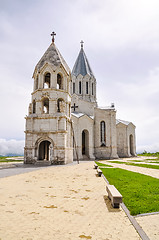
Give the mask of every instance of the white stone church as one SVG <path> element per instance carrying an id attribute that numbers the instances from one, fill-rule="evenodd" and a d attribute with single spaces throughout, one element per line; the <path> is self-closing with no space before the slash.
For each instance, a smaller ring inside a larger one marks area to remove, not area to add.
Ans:
<path id="1" fill-rule="evenodd" d="M 53 31 L 52 38 L 52 43 L 42 57 L 36 66 L 33 74 L 34 84 L 34 88 L 32 94 L 32 100 L 29 106 L 29 112 L 26 118 L 25 143 L 24 154 L 24 163 L 66 164 L 76 160 L 103 159 L 110 159 L 122 157 L 130 157 L 136 155 L 135 127 L 133 123 L 126 121 L 116 119 L 116 111 L 114 105 L 102 108 L 98 107 L 96 96 L 96 79 L 91 68 L 83 48 L 83 42 L 81 42 L 81 48 L 74 66 L 72 72 L 54 43 L 54 37 L 55 33 Z"/>

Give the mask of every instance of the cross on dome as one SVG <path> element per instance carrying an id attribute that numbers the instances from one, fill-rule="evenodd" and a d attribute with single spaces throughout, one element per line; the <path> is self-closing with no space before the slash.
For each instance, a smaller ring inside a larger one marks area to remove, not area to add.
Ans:
<path id="1" fill-rule="evenodd" d="M 56 36 L 56 33 L 54 32 L 51 33 L 52 39 L 53 44 L 55 40 L 54 36 Z"/>
<path id="2" fill-rule="evenodd" d="M 81 48 L 83 48 L 84 41 L 82 39 L 80 43 L 81 44 Z"/>

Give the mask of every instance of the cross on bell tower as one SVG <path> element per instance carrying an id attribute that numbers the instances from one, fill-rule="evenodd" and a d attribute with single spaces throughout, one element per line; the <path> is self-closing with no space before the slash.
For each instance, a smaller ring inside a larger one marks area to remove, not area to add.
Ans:
<path id="1" fill-rule="evenodd" d="M 55 40 L 54 36 L 56 36 L 56 33 L 54 32 L 51 33 L 52 39 L 53 44 Z"/>

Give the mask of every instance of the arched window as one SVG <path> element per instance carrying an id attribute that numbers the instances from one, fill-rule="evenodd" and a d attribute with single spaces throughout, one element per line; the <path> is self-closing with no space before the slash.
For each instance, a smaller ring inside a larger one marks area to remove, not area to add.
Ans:
<path id="1" fill-rule="evenodd" d="M 57 74 L 57 89 L 62 89 L 62 76 L 59 74 Z"/>
<path id="2" fill-rule="evenodd" d="M 79 94 L 83 93 L 82 92 L 81 80 L 79 83 Z"/>
<path id="3" fill-rule="evenodd" d="M 42 103 L 43 107 L 43 113 L 48 114 L 49 112 L 49 99 L 48 98 L 44 98 Z"/>
<path id="4" fill-rule="evenodd" d="M 93 90 L 94 86 L 92 82 L 92 96 L 94 93 L 94 88 Z"/>
<path id="5" fill-rule="evenodd" d="M 36 112 L 36 103 L 34 99 L 33 101 L 33 114 L 37 113 Z"/>
<path id="6" fill-rule="evenodd" d="M 105 127 L 105 123 L 106 122 L 102 121 L 100 123 L 100 134 L 101 142 L 101 146 L 106 146 L 106 138 Z"/>
<path id="7" fill-rule="evenodd" d="M 35 82 L 35 90 L 38 89 L 38 77 L 37 75 Z"/>
<path id="8" fill-rule="evenodd" d="M 129 143 L 130 153 L 133 157 L 134 154 L 134 150 L 133 141 L 133 136 L 132 133 L 129 137 Z"/>
<path id="9" fill-rule="evenodd" d="M 75 82 L 73 82 L 73 95 L 75 92 Z"/>
<path id="10" fill-rule="evenodd" d="M 86 82 L 86 94 L 88 94 L 88 82 Z"/>
<path id="11" fill-rule="evenodd" d="M 57 100 L 57 112 L 64 112 L 65 108 L 64 100 L 60 98 L 60 99 Z"/>
<path id="12" fill-rule="evenodd" d="M 45 90 L 46 88 L 50 88 L 50 84 L 51 74 L 50 73 L 46 73 L 44 76 L 44 86 Z"/>

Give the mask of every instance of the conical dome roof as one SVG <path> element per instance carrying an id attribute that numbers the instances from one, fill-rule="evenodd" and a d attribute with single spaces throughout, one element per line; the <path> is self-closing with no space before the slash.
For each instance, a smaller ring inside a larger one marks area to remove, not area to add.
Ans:
<path id="1" fill-rule="evenodd" d="M 94 77 L 94 75 L 91 68 L 85 53 L 83 49 L 83 46 L 81 46 L 81 49 L 78 56 L 72 71 L 72 75 L 73 75 L 77 77 L 80 73 L 83 76 L 87 75 L 87 74 L 91 76 L 92 77 Z"/>
<path id="2" fill-rule="evenodd" d="M 35 68 L 35 71 L 40 71 L 43 66 L 47 63 L 52 64 L 50 65 L 57 66 L 57 67 L 60 66 L 61 64 L 69 75 L 70 69 L 62 56 L 54 43 L 53 41 L 51 44 L 38 63 Z"/>

